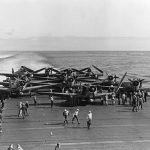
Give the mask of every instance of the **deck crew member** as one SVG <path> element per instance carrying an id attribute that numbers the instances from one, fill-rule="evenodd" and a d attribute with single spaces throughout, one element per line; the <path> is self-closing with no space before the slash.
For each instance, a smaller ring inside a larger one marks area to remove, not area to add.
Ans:
<path id="1" fill-rule="evenodd" d="M 19 108 L 18 117 L 22 117 L 22 102 L 19 103 Z"/>
<path id="2" fill-rule="evenodd" d="M 126 94 L 124 92 L 122 95 L 122 104 L 124 105 L 126 101 Z"/>
<path id="3" fill-rule="evenodd" d="M 21 107 L 22 111 L 22 115 L 23 119 L 25 118 L 26 110 L 26 108 L 25 103 L 22 103 L 22 109 Z"/>
<path id="4" fill-rule="evenodd" d="M 60 144 L 58 142 L 56 146 L 55 145 L 55 150 L 59 150 L 60 148 Z"/>
<path id="5" fill-rule="evenodd" d="M 17 150 L 23 150 L 23 149 L 18 143 L 17 146 Z"/>
<path id="6" fill-rule="evenodd" d="M 54 98 L 51 94 L 50 97 L 50 102 L 51 108 L 53 108 L 54 100 Z"/>
<path id="7" fill-rule="evenodd" d="M 148 94 L 145 90 L 144 92 L 144 96 L 145 102 L 147 102 L 147 98 Z"/>
<path id="8" fill-rule="evenodd" d="M 138 108 L 138 110 L 140 106 L 142 111 L 143 107 L 143 100 L 141 94 L 138 98 L 139 105 Z"/>
<path id="9" fill-rule="evenodd" d="M 107 105 L 108 105 L 108 97 L 107 93 L 104 97 L 104 104 Z"/>
<path id="10" fill-rule="evenodd" d="M 132 111 L 134 112 L 136 108 L 136 113 L 137 111 L 137 97 L 135 93 L 134 92 L 132 103 L 133 108 Z"/>
<path id="11" fill-rule="evenodd" d="M 13 148 L 13 144 L 10 144 L 7 150 L 15 150 Z"/>
<path id="12" fill-rule="evenodd" d="M 34 97 L 33 95 L 34 105 L 37 105 L 37 98 L 35 94 Z"/>
<path id="13" fill-rule="evenodd" d="M 75 118 L 76 119 L 79 125 L 80 123 L 78 119 L 78 117 L 79 109 L 78 109 L 74 112 L 72 120 L 72 125 Z"/>
<path id="14" fill-rule="evenodd" d="M 87 126 L 89 130 L 91 125 L 92 119 L 92 114 L 90 110 L 87 117 Z"/>
<path id="15" fill-rule="evenodd" d="M 4 107 L 4 103 L 5 105 L 4 100 L 5 99 L 1 99 L 1 104 L 2 104 L 1 108 L 3 109 Z"/>
<path id="16" fill-rule="evenodd" d="M 64 125 L 67 124 L 68 126 L 68 120 L 69 112 L 66 108 L 63 113 L 64 118 L 65 120 L 64 121 Z"/>
<path id="17" fill-rule="evenodd" d="M 112 105 L 116 104 L 115 103 L 115 93 L 113 93 L 112 96 Z"/>
<path id="18" fill-rule="evenodd" d="M 28 117 L 29 114 L 28 111 L 29 105 L 28 101 L 26 101 L 25 106 L 25 113 Z"/>
<path id="19" fill-rule="evenodd" d="M 0 109 L 0 124 L 3 120 L 2 115 L 2 109 Z"/>

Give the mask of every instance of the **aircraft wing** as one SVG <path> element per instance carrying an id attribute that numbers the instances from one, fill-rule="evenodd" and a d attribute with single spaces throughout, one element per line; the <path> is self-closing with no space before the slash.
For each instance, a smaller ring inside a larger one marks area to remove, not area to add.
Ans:
<path id="1" fill-rule="evenodd" d="M 8 77 L 17 77 L 18 75 L 17 74 L 5 73 L 0 73 L 0 75 Z"/>
<path id="2" fill-rule="evenodd" d="M 38 84 L 45 83 L 50 84 L 51 82 L 48 80 L 32 80 L 28 83 L 31 84 Z M 53 84 L 53 82 L 51 83 Z M 53 80 L 52 79 L 52 81 L 53 81 Z"/>
<path id="3" fill-rule="evenodd" d="M 48 85 L 42 85 L 36 86 L 26 87 L 22 89 L 22 92 L 35 90 L 43 88 L 49 87 L 53 86 L 50 84 Z"/>
<path id="4" fill-rule="evenodd" d="M 37 73 L 44 70 L 45 68 L 46 70 L 45 66 L 44 68 L 39 69 L 35 71 L 33 71 L 33 73 Z"/>
<path id="5" fill-rule="evenodd" d="M 96 98 L 97 98 L 107 95 L 112 95 L 113 93 L 114 92 L 110 92 L 108 93 L 98 93 L 93 96 Z"/>
<path id="6" fill-rule="evenodd" d="M 3 85 L 5 88 L 5 86 L 9 86 L 11 84 L 8 82 L 0 82 L 0 85 Z"/>
<path id="7" fill-rule="evenodd" d="M 78 94 L 74 93 L 65 93 L 51 92 L 39 92 L 37 93 L 43 95 L 47 95 L 60 96 L 66 96 L 64 97 L 69 96 L 76 96 Z"/>
<path id="8" fill-rule="evenodd" d="M 0 87 L 0 91 L 10 92 L 10 88 Z"/>

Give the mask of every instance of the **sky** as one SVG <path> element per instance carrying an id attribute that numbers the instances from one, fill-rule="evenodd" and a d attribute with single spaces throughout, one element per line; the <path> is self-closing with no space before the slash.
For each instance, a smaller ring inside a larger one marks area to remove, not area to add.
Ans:
<path id="1" fill-rule="evenodd" d="M 150 0 L 0 0 L 0 50 L 69 50 L 150 50 Z"/>

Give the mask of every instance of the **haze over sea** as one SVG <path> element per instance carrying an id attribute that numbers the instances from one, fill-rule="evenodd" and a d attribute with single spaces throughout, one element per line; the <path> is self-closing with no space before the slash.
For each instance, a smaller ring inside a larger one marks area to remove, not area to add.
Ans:
<path id="1" fill-rule="evenodd" d="M 101 69 L 109 74 L 115 74 L 119 76 L 120 78 L 126 72 L 128 72 L 128 77 L 127 75 L 126 80 L 129 78 L 134 78 L 136 77 L 141 78 L 146 80 L 144 81 L 149 81 L 150 79 L 150 52 L 148 51 L 31 51 L 33 52 L 27 51 L 24 52 L 20 51 L 1 51 L 0 54 L 0 73 L 11 73 L 13 67 L 16 72 L 22 65 L 23 65 L 32 69 L 39 69 L 43 67 L 49 67 L 51 66 L 57 68 L 66 68 L 71 67 L 75 68 L 80 69 L 94 65 Z M 147 87 L 148 85 L 149 87 L 149 82 L 148 82 L 143 84 Z M 6 77 L 1 76 L 0 81 L 6 78 Z M 97 71 L 93 69 L 93 71 L 97 73 Z"/>

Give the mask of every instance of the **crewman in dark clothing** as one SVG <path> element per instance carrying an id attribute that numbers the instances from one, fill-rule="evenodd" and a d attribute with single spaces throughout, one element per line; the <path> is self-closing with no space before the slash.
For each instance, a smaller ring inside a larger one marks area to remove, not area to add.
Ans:
<path id="1" fill-rule="evenodd" d="M 147 102 L 147 98 L 148 94 L 145 90 L 144 92 L 144 96 L 145 102 Z"/>
<path id="2" fill-rule="evenodd" d="M 22 109 L 21 107 L 22 111 L 22 116 L 24 120 L 25 117 L 26 107 L 24 103 L 22 103 Z"/>
<path id="3" fill-rule="evenodd" d="M 26 101 L 25 106 L 25 112 L 27 116 L 29 115 L 28 111 L 29 105 L 28 101 Z"/>
<path id="4" fill-rule="evenodd" d="M 64 121 L 64 125 L 67 124 L 68 126 L 68 120 L 69 112 L 66 108 L 63 113 L 64 118 L 65 120 Z"/>
<path id="5" fill-rule="evenodd" d="M 60 148 L 60 144 L 58 142 L 56 146 L 55 145 L 55 150 L 59 150 Z"/>
<path id="6" fill-rule="evenodd" d="M 4 103 L 5 105 L 3 98 L 1 101 L 2 107 L 1 105 L 2 110 L 4 107 Z"/>
<path id="7" fill-rule="evenodd" d="M 136 108 L 136 113 L 137 111 L 137 97 L 134 93 L 132 103 L 133 108 L 132 111 L 134 112 Z"/>
<path id="8" fill-rule="evenodd" d="M 13 144 L 10 144 L 7 150 L 15 150 L 13 148 Z"/>

